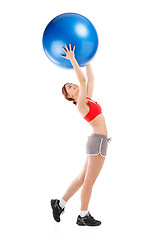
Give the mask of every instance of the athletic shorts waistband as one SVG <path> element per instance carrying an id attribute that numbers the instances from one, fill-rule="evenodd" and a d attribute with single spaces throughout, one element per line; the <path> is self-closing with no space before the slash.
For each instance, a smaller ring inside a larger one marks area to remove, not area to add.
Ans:
<path id="1" fill-rule="evenodd" d="M 96 136 L 107 140 L 108 138 L 108 136 L 106 135 L 94 133 L 93 133 L 89 136 Z"/>

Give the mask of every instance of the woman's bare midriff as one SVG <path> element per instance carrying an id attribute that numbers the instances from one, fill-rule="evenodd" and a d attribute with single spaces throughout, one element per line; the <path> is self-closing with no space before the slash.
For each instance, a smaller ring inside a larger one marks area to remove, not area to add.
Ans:
<path id="1" fill-rule="evenodd" d="M 106 135 L 108 135 L 107 129 L 105 121 L 105 119 L 102 113 L 101 113 L 90 122 L 89 123 L 93 129 L 93 133 L 101 134 Z M 86 116 L 89 111 L 89 107 L 87 102 L 86 105 L 83 109 L 78 109 L 78 110 L 84 118 L 85 115 Z"/>
<path id="2" fill-rule="evenodd" d="M 102 115 L 104 114 L 100 114 L 90 122 L 88 123 L 91 125 L 93 129 L 93 133 L 103 134 L 104 135 L 108 135 L 107 129 L 104 116 Z"/>

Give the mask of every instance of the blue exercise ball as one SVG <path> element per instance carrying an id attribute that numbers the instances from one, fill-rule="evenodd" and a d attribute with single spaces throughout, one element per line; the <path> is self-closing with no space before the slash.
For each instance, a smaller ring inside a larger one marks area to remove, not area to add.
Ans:
<path id="1" fill-rule="evenodd" d="M 98 36 L 95 28 L 91 22 L 85 17 L 79 14 L 75 13 L 65 13 L 58 16 L 51 20 L 45 29 L 43 35 L 43 40 L 42 38 L 43 46 L 44 50 L 48 58 L 55 64 L 61 67 L 66 68 L 73 68 L 69 60 L 62 57 L 61 54 L 66 55 L 62 48 L 62 46 L 71 44 L 72 50 L 75 45 L 75 56 L 80 67 L 86 66 L 90 62 L 94 56 L 97 50 L 98 46 Z"/>

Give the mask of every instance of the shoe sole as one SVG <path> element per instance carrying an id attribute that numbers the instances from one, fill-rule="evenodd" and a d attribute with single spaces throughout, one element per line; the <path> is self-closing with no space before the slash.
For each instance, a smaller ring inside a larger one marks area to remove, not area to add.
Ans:
<path id="1" fill-rule="evenodd" d="M 75 223 L 79 226 L 86 226 L 88 225 L 81 223 L 83 222 L 78 221 Z"/>
<path id="2" fill-rule="evenodd" d="M 79 226 L 89 226 L 94 227 L 102 225 L 101 224 L 101 223 L 97 225 L 92 225 L 83 223 L 79 220 L 75 223 Z"/>

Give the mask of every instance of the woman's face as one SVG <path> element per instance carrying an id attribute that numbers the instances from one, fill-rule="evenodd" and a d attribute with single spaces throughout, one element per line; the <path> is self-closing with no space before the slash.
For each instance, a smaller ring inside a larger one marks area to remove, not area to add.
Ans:
<path id="1" fill-rule="evenodd" d="M 72 98 L 74 98 L 75 94 L 76 96 L 79 91 L 79 86 L 76 84 L 71 83 L 67 83 L 65 86 L 69 97 Z"/>

